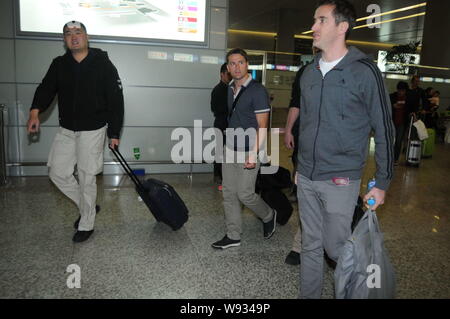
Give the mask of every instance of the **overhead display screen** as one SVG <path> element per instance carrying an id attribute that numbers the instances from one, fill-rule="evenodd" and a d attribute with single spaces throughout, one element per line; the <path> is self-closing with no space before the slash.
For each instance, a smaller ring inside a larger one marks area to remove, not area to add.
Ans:
<path id="1" fill-rule="evenodd" d="M 62 34 L 62 28 L 65 23 L 72 20 L 81 21 L 86 27 L 89 35 L 117 39 L 125 39 L 131 41 L 135 39 L 174 41 L 201 43 L 205 43 L 206 13 L 206 0 L 111 0 L 107 1 L 45 0 L 19 0 L 19 32 L 27 34 L 31 33 L 42 34 Z"/>

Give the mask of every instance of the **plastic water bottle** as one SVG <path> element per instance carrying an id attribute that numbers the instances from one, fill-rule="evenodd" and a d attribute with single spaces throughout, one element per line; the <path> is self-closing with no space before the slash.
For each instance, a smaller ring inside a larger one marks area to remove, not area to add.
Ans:
<path id="1" fill-rule="evenodd" d="M 370 192 L 370 191 L 376 184 L 375 178 L 372 178 L 368 183 L 367 189 L 369 189 L 366 191 Z M 369 206 L 374 206 L 376 202 L 376 201 L 372 196 L 367 202 Z"/>

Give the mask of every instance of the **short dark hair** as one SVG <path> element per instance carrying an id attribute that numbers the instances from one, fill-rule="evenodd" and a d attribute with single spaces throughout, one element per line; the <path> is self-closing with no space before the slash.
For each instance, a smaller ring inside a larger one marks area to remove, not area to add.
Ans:
<path id="1" fill-rule="evenodd" d="M 397 85 L 397 90 L 407 90 L 409 87 L 407 83 L 403 81 L 399 81 Z"/>
<path id="2" fill-rule="evenodd" d="M 243 56 L 246 62 L 248 62 L 248 56 L 245 50 L 244 50 L 240 48 L 234 48 L 229 51 L 226 56 L 226 63 L 228 63 L 228 59 L 231 55 L 235 54 L 239 54 Z"/>
<path id="3" fill-rule="evenodd" d="M 220 69 L 220 73 L 223 73 L 228 72 L 227 65 L 226 61 L 225 63 L 223 63 Z"/>
<path id="4" fill-rule="evenodd" d="M 326 5 L 330 5 L 334 6 L 333 15 L 335 17 L 335 21 L 336 25 L 342 22 L 347 22 L 349 25 L 345 38 L 347 39 L 350 35 L 351 31 L 356 25 L 356 11 L 354 7 L 351 3 L 346 0 L 320 0 L 316 8 L 316 9 L 322 6 Z"/>

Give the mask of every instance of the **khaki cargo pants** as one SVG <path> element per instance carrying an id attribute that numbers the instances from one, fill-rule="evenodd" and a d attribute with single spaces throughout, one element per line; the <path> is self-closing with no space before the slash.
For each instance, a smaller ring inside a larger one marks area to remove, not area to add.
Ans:
<path id="1" fill-rule="evenodd" d="M 103 155 L 106 133 L 106 126 L 97 130 L 76 132 L 60 127 L 55 137 L 49 156 L 47 166 L 49 166 L 49 176 L 53 183 L 68 197 L 76 204 L 79 209 L 81 217 L 79 224 L 78 230 L 83 231 L 93 230 L 96 212 L 95 210 L 97 193 L 96 175 L 102 171 L 103 167 Z M 78 180 L 74 177 L 75 165 L 77 166 Z"/>

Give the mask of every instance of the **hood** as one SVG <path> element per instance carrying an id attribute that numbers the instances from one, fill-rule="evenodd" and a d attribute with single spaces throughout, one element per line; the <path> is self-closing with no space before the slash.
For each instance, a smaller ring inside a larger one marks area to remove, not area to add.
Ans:
<path id="1" fill-rule="evenodd" d="M 93 57 L 99 58 L 102 59 L 108 59 L 108 54 L 107 52 L 102 50 L 98 48 L 89 48 L 89 53 L 93 55 Z"/>
<path id="2" fill-rule="evenodd" d="M 353 46 L 349 46 L 351 47 L 348 47 L 348 52 L 344 57 L 335 67 L 337 69 L 342 69 L 356 61 L 361 60 L 368 60 L 369 58 L 368 56 L 357 48 Z M 321 52 L 315 56 L 314 61 L 316 67 L 319 68 L 319 62 L 322 56 Z"/>

